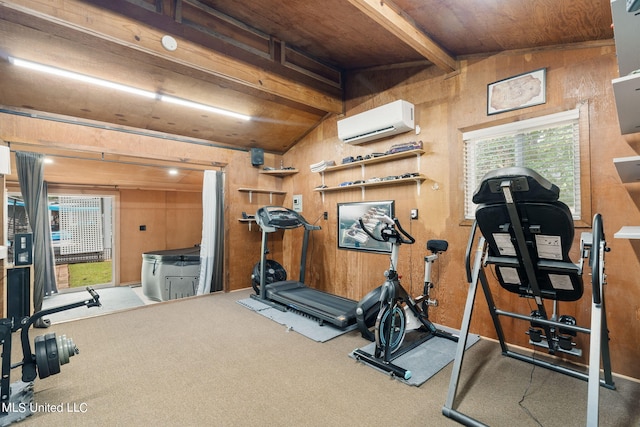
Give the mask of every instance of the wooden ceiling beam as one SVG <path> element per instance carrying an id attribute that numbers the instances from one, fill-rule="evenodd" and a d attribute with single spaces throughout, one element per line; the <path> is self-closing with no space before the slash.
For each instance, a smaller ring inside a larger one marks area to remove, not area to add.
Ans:
<path id="1" fill-rule="evenodd" d="M 395 6 L 391 3 L 385 0 L 348 0 L 350 3 L 405 43 L 410 46 L 439 68 L 448 73 L 458 70 L 458 65 L 457 60 L 448 53 L 432 39 L 426 35 L 409 20 L 396 11 Z"/>
<path id="2" fill-rule="evenodd" d="M 22 150 L 62 156 L 63 153 L 74 153 L 73 157 L 85 156 L 94 159 L 108 158 L 115 161 L 119 158 L 124 159 L 145 159 L 146 164 L 150 165 L 154 162 L 168 164 L 180 165 L 192 169 L 225 167 L 233 157 L 237 150 L 213 145 L 204 141 L 192 140 L 193 144 L 183 139 L 174 139 L 171 135 L 158 132 L 131 132 L 136 129 L 115 126 L 103 127 L 98 122 L 73 120 L 63 120 L 65 116 L 55 115 L 30 116 L 0 113 L 0 140 L 8 142 L 12 150 Z"/>
<path id="3" fill-rule="evenodd" d="M 342 100 L 339 96 L 333 96 L 259 68 L 182 39 L 178 39 L 178 48 L 173 52 L 165 50 L 162 46 L 161 39 L 165 34 L 149 26 L 79 0 L 59 0 L 54 3 L 44 0 L 0 0 L 0 9 L 7 8 L 27 15 L 31 17 L 53 23 L 150 55 L 162 60 L 188 67 L 285 100 L 314 108 L 321 111 L 340 114 L 344 111 Z"/>
<path id="4" fill-rule="evenodd" d="M 73 150 L 47 145 L 34 144 L 18 142 L 10 142 L 11 151 L 17 151 L 38 153 L 53 158 L 80 160 L 99 161 L 107 163 L 115 163 L 136 166 L 165 168 L 163 169 L 179 168 L 183 170 L 201 171 L 210 170 L 213 168 L 223 168 L 225 164 L 215 164 L 215 162 L 208 162 L 198 159 L 190 160 L 186 162 L 178 159 L 170 160 L 145 157 L 96 152 L 94 151 L 85 151 L 78 149 Z"/>

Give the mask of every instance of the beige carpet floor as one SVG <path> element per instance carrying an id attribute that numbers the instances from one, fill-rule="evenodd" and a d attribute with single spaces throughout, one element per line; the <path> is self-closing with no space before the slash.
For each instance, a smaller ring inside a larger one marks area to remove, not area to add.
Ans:
<path id="1" fill-rule="evenodd" d="M 235 303 L 250 294 L 248 290 L 224 294 L 215 294 L 146 306 L 112 314 L 54 325 L 49 330 L 72 337 L 82 352 L 65 365 L 60 374 L 35 382 L 35 401 L 40 411 L 16 425 L 27 426 L 303 426 L 451 426 L 457 424 L 440 414 L 447 392 L 451 370 L 451 364 L 419 387 L 405 385 L 351 359 L 347 354 L 366 343 L 355 330 L 325 343 L 315 342 Z M 587 383 L 501 356 L 497 343 L 482 340 L 467 352 L 460 386 L 463 400 L 458 409 L 492 426 L 585 426 Z M 601 426 L 640 426 L 640 384 L 616 377 L 617 390 L 601 389 Z M 18 379 L 20 369 L 13 371 L 12 381 Z M 32 329 L 32 338 L 45 332 Z M 52 412 L 52 407 L 61 408 L 63 412 Z"/>

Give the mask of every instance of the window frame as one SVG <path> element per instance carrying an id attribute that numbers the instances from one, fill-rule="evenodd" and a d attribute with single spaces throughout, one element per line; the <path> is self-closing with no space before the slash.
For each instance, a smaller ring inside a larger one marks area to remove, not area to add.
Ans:
<path id="1" fill-rule="evenodd" d="M 471 225 L 474 220 L 466 217 L 466 209 L 467 199 L 465 195 L 467 188 L 465 169 L 466 155 L 466 140 L 486 136 L 493 136 L 497 137 L 501 134 L 516 132 L 521 129 L 525 132 L 529 129 L 548 123 L 550 127 L 557 123 L 577 115 L 579 138 L 580 189 L 579 193 L 581 213 L 579 218 L 574 218 L 574 226 L 579 227 L 591 227 L 592 206 L 591 201 L 591 177 L 589 111 L 589 104 L 585 102 L 580 104 L 574 109 L 530 117 L 514 117 L 509 121 L 494 121 L 473 128 L 459 129 L 461 145 L 461 156 L 463 160 L 463 168 L 461 188 L 462 192 L 462 225 Z M 475 188 L 470 190 L 475 192 Z"/>

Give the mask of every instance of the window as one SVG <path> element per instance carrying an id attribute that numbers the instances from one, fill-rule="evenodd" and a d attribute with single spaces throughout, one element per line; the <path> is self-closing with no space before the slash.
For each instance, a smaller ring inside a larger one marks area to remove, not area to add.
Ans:
<path id="1" fill-rule="evenodd" d="M 580 134 L 579 109 L 559 113 L 463 133 L 465 165 L 465 219 L 475 219 L 475 206 L 472 201 L 472 197 L 482 178 L 486 173 L 497 168 L 519 166 L 531 168 L 560 188 L 560 200 L 568 205 L 575 220 L 582 217 L 580 158 Z"/>

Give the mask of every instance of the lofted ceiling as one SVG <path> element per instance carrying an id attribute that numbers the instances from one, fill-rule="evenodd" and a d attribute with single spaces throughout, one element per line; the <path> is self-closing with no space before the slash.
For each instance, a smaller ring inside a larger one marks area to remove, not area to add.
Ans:
<path id="1" fill-rule="evenodd" d="M 257 147 L 273 153 L 285 153 L 328 115 L 343 113 L 347 93 L 344 76 L 354 70 L 403 66 L 435 67 L 444 74 L 456 71 L 460 57 L 495 53 L 507 50 L 538 48 L 571 43 L 585 43 L 613 38 L 609 0 L 477 0 L 337 0 L 311 1 L 263 0 L 250 2 L 231 0 L 0 0 L 0 107 L 6 112 L 21 114 L 59 115 L 144 130 L 161 132 L 242 149 Z M 244 121 L 149 99 L 16 67 L 7 60 L 9 56 L 45 64 L 162 94 L 166 94 L 252 116 L 252 120 Z M 166 34 L 178 41 L 176 50 L 166 50 L 160 41 Z"/>

